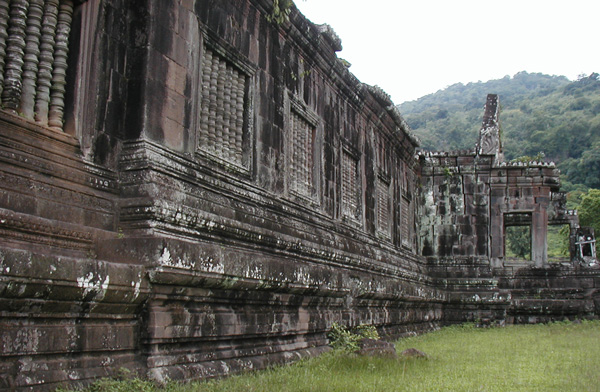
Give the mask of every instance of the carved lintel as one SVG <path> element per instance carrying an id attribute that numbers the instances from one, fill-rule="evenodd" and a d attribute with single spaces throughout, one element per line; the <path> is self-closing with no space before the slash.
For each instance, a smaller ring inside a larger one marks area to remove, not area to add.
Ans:
<path id="1" fill-rule="evenodd" d="M 25 0 L 13 0 L 10 4 L 7 45 L 6 51 L 5 62 L 4 84 L 2 94 L 2 103 L 4 107 L 15 110 L 18 108 L 22 89 L 22 75 L 24 60 L 24 55 L 26 32 L 26 21 L 29 2 Z"/>
<path id="2" fill-rule="evenodd" d="M 57 128 L 62 128 L 63 124 L 65 88 L 66 84 L 66 77 L 68 50 L 68 42 L 70 33 L 73 11 L 73 2 L 69 0 L 64 0 L 60 2 L 54 52 L 54 65 L 52 75 L 52 84 L 50 89 L 51 95 L 49 111 L 49 126 Z"/>

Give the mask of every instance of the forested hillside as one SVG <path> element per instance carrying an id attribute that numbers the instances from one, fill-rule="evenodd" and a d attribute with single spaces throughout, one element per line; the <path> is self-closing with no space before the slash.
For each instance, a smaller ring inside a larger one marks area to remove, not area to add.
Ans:
<path id="1" fill-rule="evenodd" d="M 596 72 L 572 82 L 562 76 L 552 76 L 536 73 L 521 72 L 511 77 L 485 82 L 453 85 L 417 100 L 400 104 L 399 109 L 417 136 L 421 139 L 423 148 L 431 150 L 450 150 L 474 148 L 482 119 L 484 102 L 488 93 L 499 94 L 501 109 L 500 118 L 505 158 L 509 160 L 525 156 L 535 157 L 543 153 L 546 161 L 555 161 L 563 174 L 563 187 L 566 191 L 577 189 L 600 188 L 600 77 Z"/>

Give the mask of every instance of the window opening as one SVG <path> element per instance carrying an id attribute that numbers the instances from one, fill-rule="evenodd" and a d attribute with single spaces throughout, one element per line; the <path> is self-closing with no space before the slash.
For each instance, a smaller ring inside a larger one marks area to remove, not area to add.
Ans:
<path id="1" fill-rule="evenodd" d="M 210 47 L 204 47 L 201 70 L 201 82 L 198 148 L 209 157 L 226 166 L 245 172 L 249 170 L 250 161 L 249 154 L 249 86 L 250 76 L 240 68 L 225 57 Z"/>
<path id="2" fill-rule="evenodd" d="M 552 263 L 567 262 L 569 261 L 569 246 L 570 224 L 563 224 L 561 225 L 549 225 L 547 233 L 548 258 L 548 262 Z"/>
<path id="3" fill-rule="evenodd" d="M 358 159 L 357 159 L 347 151 L 343 151 L 342 156 L 342 213 L 343 217 L 353 220 L 358 220 L 360 212 L 360 190 L 358 178 Z"/>
<path id="4" fill-rule="evenodd" d="M 291 141 L 290 164 L 291 173 L 290 184 L 290 191 L 298 196 L 312 199 L 315 195 L 314 188 L 314 146 L 316 130 L 313 126 L 302 117 L 292 110 L 290 118 L 290 137 Z"/>
<path id="5" fill-rule="evenodd" d="M 508 262 L 515 262 L 532 261 L 532 236 L 531 221 L 532 223 L 531 213 L 511 213 L 504 215 L 504 251 L 505 257 Z"/>

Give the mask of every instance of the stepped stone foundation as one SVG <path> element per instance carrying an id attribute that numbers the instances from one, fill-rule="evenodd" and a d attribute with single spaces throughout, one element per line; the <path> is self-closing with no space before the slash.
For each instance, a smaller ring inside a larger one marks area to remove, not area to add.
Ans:
<path id="1" fill-rule="evenodd" d="M 457 322 L 522 323 L 598 317 L 600 302 L 600 272 L 596 261 L 594 232 L 579 226 L 576 213 L 565 209 L 556 167 L 545 162 L 504 163 L 499 131 L 497 96 L 489 95 L 478 145 L 472 151 L 423 153 L 387 93 L 358 81 L 336 55 L 342 43 L 329 26 L 315 26 L 293 8 L 281 25 L 270 21 L 272 0 L 87 0 L 0 0 L 0 379 L 0 390 L 51 390 L 60 385 L 83 385 L 126 369 L 158 381 L 204 379 L 289 361 L 327 351 L 327 332 L 334 322 L 347 326 L 371 323 L 388 339 L 423 332 Z M 547 226 L 567 223 L 571 229 L 571 256 L 558 263 L 547 262 Z M 531 260 L 513 260 L 505 254 L 505 232 L 511 226 L 529 226 L 531 234 Z"/>

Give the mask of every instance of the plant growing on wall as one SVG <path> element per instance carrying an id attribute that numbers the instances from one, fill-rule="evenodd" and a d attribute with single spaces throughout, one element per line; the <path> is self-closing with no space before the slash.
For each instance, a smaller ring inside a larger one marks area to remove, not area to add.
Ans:
<path id="1" fill-rule="evenodd" d="M 451 169 L 447 167 L 443 166 L 445 167 L 442 167 L 443 173 L 445 177 L 449 177 L 453 176 L 453 173 Z"/>
<path id="2" fill-rule="evenodd" d="M 289 16 L 293 2 L 292 0 L 273 0 L 273 9 L 270 15 L 265 16 L 269 22 L 279 25 L 283 24 L 285 22 L 289 21 Z"/>
<path id="3" fill-rule="evenodd" d="M 516 163 L 520 162 L 522 163 L 537 162 L 543 162 L 545 157 L 545 153 L 543 152 L 538 152 L 535 156 L 525 155 L 516 158 L 511 160 L 510 162 L 512 163 Z"/>

